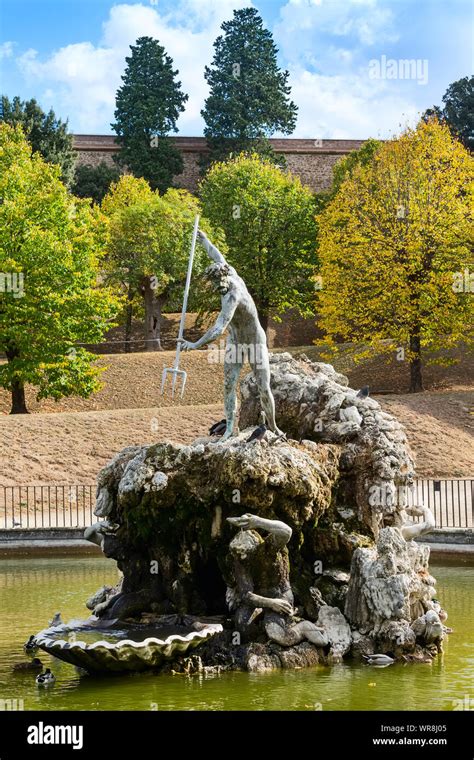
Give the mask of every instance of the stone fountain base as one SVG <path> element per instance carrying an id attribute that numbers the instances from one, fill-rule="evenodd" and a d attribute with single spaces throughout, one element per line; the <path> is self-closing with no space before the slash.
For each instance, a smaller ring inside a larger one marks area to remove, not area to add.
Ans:
<path id="1" fill-rule="evenodd" d="M 140 642 L 125 640 L 114 644 L 55 641 L 48 632 L 42 632 L 42 647 L 85 669 L 143 669 L 147 667 L 193 672 L 241 669 L 257 672 L 277 668 L 297 668 L 340 661 L 343 657 L 383 654 L 407 661 L 426 661 L 441 651 L 446 615 L 436 598 L 435 579 L 429 574 L 429 548 L 412 540 L 434 526 L 432 515 L 423 505 L 409 507 L 407 493 L 414 479 L 414 462 L 403 430 L 396 420 L 383 412 L 373 398 L 358 395 L 332 367 L 282 354 L 270 358 L 272 385 L 279 424 L 288 434 L 286 441 L 267 431 L 264 439 L 248 442 L 260 410 L 257 389 L 251 375 L 242 381 L 241 433 L 225 441 L 207 435 L 186 446 L 168 442 L 124 448 L 99 475 L 96 511 L 99 520 L 84 536 L 99 545 L 106 556 L 115 559 L 124 577 L 116 588 L 103 588 L 86 603 L 101 625 L 135 622 L 144 625 L 172 617 L 179 623 L 194 616 L 194 630 L 168 637 L 151 636 Z"/>

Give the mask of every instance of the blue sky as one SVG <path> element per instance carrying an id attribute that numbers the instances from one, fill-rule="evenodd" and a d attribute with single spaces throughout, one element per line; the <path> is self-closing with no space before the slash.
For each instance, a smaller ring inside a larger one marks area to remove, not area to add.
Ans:
<path id="1" fill-rule="evenodd" d="M 202 69 L 212 58 L 212 44 L 223 21 L 232 17 L 232 10 L 252 4 L 259 10 L 278 47 L 280 65 L 289 70 L 292 97 L 300 109 L 294 136 L 314 139 L 387 137 L 408 123 L 413 124 L 426 107 L 439 102 L 449 84 L 473 71 L 473 0 L 291 0 L 149 0 L 118 2 L 111 0 L 0 0 L 0 91 L 10 96 L 35 97 L 45 110 L 53 107 L 59 117 L 68 118 L 72 132 L 111 134 L 115 95 L 131 44 L 141 35 L 157 37 L 172 57 L 190 101 L 178 124 L 181 135 L 202 135 L 203 125 L 200 113 L 207 91 Z M 399 61 L 414 61 L 409 67 Z"/>

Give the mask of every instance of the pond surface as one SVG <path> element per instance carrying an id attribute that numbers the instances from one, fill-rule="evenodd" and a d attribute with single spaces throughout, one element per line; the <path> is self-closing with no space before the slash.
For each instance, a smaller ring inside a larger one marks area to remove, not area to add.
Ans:
<path id="1" fill-rule="evenodd" d="M 56 611 L 61 611 L 63 621 L 89 616 L 84 601 L 103 584 L 113 584 L 118 579 L 114 561 L 98 558 L 0 559 L 0 700 L 22 700 L 24 710 L 388 710 L 452 710 L 459 701 L 474 707 L 474 645 L 472 632 L 474 616 L 474 564 L 458 559 L 456 565 L 431 564 L 432 573 L 438 580 L 437 597 L 449 613 L 448 624 L 455 629 L 445 644 L 445 653 L 431 664 L 398 664 L 381 669 L 359 664 L 344 663 L 336 666 L 263 674 L 231 673 L 209 678 L 148 674 L 103 677 L 79 676 L 74 667 L 39 651 L 37 655 L 46 667 L 50 667 L 58 680 L 50 689 L 39 689 L 35 683 L 35 673 L 12 673 L 12 665 L 26 660 L 22 646 L 29 635 L 45 627 Z"/>

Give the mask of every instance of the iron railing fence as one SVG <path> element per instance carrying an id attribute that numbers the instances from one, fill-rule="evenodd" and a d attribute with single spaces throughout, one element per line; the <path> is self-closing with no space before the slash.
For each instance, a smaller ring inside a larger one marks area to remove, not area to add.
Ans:
<path id="1" fill-rule="evenodd" d="M 95 505 L 96 485 L 89 484 L 85 485 L 45 484 L 41 485 L 26 485 L 0 486 L 0 529 L 20 528 L 24 529 L 35 528 L 86 527 L 96 521 L 93 512 Z"/>
<path id="2" fill-rule="evenodd" d="M 23 528 L 34 528 L 87 527 L 98 519 L 94 516 L 96 484 L 79 485 L 51 484 L 41 485 L 24 485 L 0 486 L 0 529 Z M 437 528 L 474 528 L 474 479 L 418 479 L 407 493 L 409 505 L 426 505 L 431 509 L 435 517 Z"/>
<path id="3" fill-rule="evenodd" d="M 417 479 L 414 484 L 414 488 L 408 491 L 408 500 L 411 505 L 424 505 L 430 508 L 435 518 L 437 528 L 474 528 L 473 514 L 474 510 L 474 479 Z"/>

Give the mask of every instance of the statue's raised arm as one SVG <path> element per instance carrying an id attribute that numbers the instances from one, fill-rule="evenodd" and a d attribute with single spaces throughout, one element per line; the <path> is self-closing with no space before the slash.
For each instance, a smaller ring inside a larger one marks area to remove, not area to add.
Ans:
<path id="1" fill-rule="evenodd" d="M 214 261 L 219 264 L 227 264 L 226 260 L 218 248 L 211 243 L 204 232 L 200 229 L 198 230 L 197 239 L 205 249 L 210 258 Z"/>

